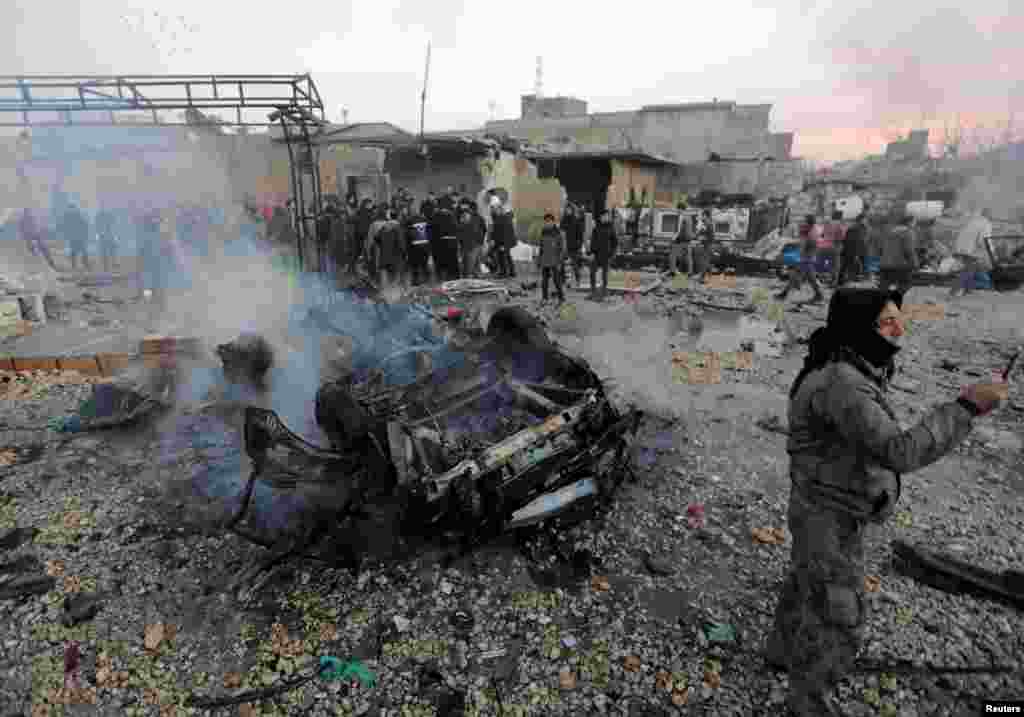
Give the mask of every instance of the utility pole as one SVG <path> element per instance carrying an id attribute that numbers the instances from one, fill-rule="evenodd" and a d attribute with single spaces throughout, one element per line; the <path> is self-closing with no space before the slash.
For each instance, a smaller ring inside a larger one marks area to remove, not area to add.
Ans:
<path id="1" fill-rule="evenodd" d="M 423 90 L 421 96 L 421 111 L 420 134 L 420 138 L 422 142 L 424 134 L 425 106 L 429 76 L 431 49 L 431 43 L 428 41 L 426 56 L 426 63 Z"/>

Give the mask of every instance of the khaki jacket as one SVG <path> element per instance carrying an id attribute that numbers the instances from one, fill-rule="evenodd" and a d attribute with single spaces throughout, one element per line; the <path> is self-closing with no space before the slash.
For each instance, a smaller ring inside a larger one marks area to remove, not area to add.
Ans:
<path id="1" fill-rule="evenodd" d="M 934 407 L 912 428 L 903 431 L 885 397 L 886 383 L 883 373 L 850 352 L 846 361 L 833 362 L 808 374 L 790 403 L 788 451 L 791 458 L 791 478 L 797 488 L 818 505 L 845 512 L 863 520 L 881 522 L 893 513 L 901 492 L 901 474 L 915 471 L 940 459 L 962 441 L 970 432 L 973 418 L 970 412 L 954 400 Z"/>

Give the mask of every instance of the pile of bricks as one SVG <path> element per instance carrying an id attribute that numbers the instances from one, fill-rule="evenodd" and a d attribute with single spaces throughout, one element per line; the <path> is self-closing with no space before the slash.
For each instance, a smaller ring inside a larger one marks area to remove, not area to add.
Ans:
<path id="1" fill-rule="evenodd" d="M 0 358 L 0 370 L 25 372 L 26 371 L 76 371 L 84 375 L 99 376 L 111 376 L 127 367 L 133 358 L 130 354 L 114 353 L 104 353 L 94 355 L 75 357 L 53 357 L 49 356 L 35 357 L 18 357 Z"/>

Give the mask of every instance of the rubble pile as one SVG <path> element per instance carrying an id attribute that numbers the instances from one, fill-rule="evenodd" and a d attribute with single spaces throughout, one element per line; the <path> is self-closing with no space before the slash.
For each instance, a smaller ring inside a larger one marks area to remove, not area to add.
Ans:
<path id="1" fill-rule="evenodd" d="M 764 296 L 776 287 L 740 276 L 733 287 L 668 281 L 645 296 L 613 296 L 600 303 L 580 301 L 576 315 L 526 294 L 512 301 L 539 317 L 562 344 L 625 354 L 657 339 L 667 381 L 671 351 L 751 350 L 751 368 L 725 367 L 717 384 L 658 384 L 645 387 L 658 397 L 631 448 L 638 483 L 625 482 L 608 512 L 564 527 L 555 523 L 501 538 L 456 560 L 440 540 L 403 545 L 393 537 L 402 511 L 381 501 L 333 531 L 368 554 L 358 573 L 308 557 L 291 557 L 261 585 L 240 593 L 228 588 L 247 565 L 267 558 L 268 551 L 225 529 L 250 472 L 244 427 L 212 402 L 179 405 L 151 430 L 59 435 L 46 419 L 79 411 L 105 379 L 73 374 L 0 372 L 0 629 L 0 704 L 25 714 L 56 714 L 63 703 L 95 705 L 98 714 L 211 714 L 410 715 L 751 714 L 754 708 L 781 713 L 787 678 L 765 669 L 760 652 L 789 555 L 787 528 L 786 392 L 803 359 L 802 341 L 825 320 L 826 306 L 776 306 Z M 905 669 L 904 661 L 959 667 L 1011 664 L 1024 649 L 1024 613 L 998 601 L 935 590 L 892 569 L 893 540 L 928 546 L 997 572 L 1021 568 L 1024 395 L 1015 383 L 1007 406 L 978 421 L 973 435 L 957 452 L 907 478 L 897 518 L 869 532 L 866 595 L 870 608 L 864 659 L 890 667 L 849 677 L 838 694 L 844 714 L 921 716 L 964 714 L 965 694 L 1018 700 L 1024 687 L 1020 673 L 939 674 Z M 1020 341 L 1018 294 L 980 293 L 947 306 L 942 319 L 912 321 L 889 397 L 901 421 L 909 425 L 927 407 L 1003 366 Z M 547 419 L 507 402 L 422 419 L 423 429 L 443 430 L 463 457 L 486 450 L 491 439 L 541 425 Z M 324 381 L 347 377 L 359 346 L 340 340 L 315 342 L 324 359 Z M 636 362 L 610 360 L 601 370 L 614 400 L 648 369 Z M 944 301 L 938 289 L 914 287 L 909 302 Z M 430 329 L 416 324 L 416 344 L 427 343 Z M 279 500 L 263 486 L 253 500 Z M 374 359 L 358 354 L 355 364 L 370 369 Z M 656 409 L 667 402 L 679 409 L 666 417 Z M 32 382 L 61 389 L 31 392 Z"/>

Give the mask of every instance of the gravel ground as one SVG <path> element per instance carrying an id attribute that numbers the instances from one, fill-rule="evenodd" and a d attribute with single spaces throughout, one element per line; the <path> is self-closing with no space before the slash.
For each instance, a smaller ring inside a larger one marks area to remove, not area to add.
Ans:
<path id="1" fill-rule="evenodd" d="M 670 387 L 657 397 L 648 385 L 619 379 L 623 396 L 647 402 L 651 415 L 638 442 L 639 483 L 628 485 L 610 516 L 571 530 L 566 542 L 592 557 L 582 568 L 527 559 L 508 542 L 497 543 L 443 570 L 436 550 L 401 559 L 385 550 L 358 576 L 298 560 L 247 601 L 225 591 L 226 582 L 264 552 L 238 538 L 209 529 L 217 505 L 205 505 L 186 490 L 188 469 L 204 456 L 187 451 L 169 453 L 157 426 L 135 432 L 69 436 L 44 429 L 47 418 L 69 412 L 90 392 L 87 385 L 54 386 L 35 398 L 4 401 L 0 430 L 0 534 L 14 526 L 39 529 L 15 547 L 0 548 L 0 587 L 29 575 L 50 573 L 55 584 L 42 594 L 0 602 L 0 714 L 48 715 L 46 698 L 85 701 L 68 714 L 443 715 L 442 696 L 463 693 L 467 708 L 449 714 L 509 715 L 660 714 L 752 715 L 780 713 L 786 678 L 763 669 L 758 653 L 768 630 L 790 546 L 755 541 L 752 530 L 784 527 L 788 485 L 784 435 L 758 426 L 773 415 L 785 423 L 785 392 L 804 354 L 797 342 L 824 319 L 825 308 L 789 309 L 785 319 L 793 344 L 781 359 L 756 359 L 753 371 L 725 371 L 721 385 Z M 1024 615 L 992 601 L 944 594 L 893 573 L 889 541 L 899 538 L 953 552 L 992 569 L 1024 566 L 1019 539 L 1024 524 L 1021 431 L 1024 396 L 1015 386 L 1008 406 L 980 421 L 970 441 L 938 463 L 907 478 L 901 514 L 869 534 L 869 573 L 876 578 L 865 658 L 912 660 L 955 666 L 1012 662 L 1024 649 Z M 929 404 L 954 394 L 961 379 L 939 363 L 978 373 L 1000 366 L 1020 331 L 1008 320 L 1022 296 L 984 294 L 949 305 L 945 321 L 916 324 L 906 342 L 893 402 L 908 424 Z M 1024 675 L 992 677 L 852 676 L 839 689 L 843 711 L 850 715 L 972 715 L 957 693 L 1007 699 L 1024 699 Z M 224 696 L 279 682 L 321 655 L 360 659 L 376 676 L 375 688 L 319 680 L 255 707 L 189 711 L 180 706 L 188 694 Z M 63 601 L 68 594 L 97 597 L 101 609 L 76 628 L 63 627 Z M 81 654 L 80 691 L 59 693 L 67 639 L 78 639 Z M 659 317 L 700 293 L 664 292 L 641 301 L 634 312 Z M 709 621 L 733 626 L 737 641 L 711 644 L 701 627 Z M 471 633 L 459 632 L 449 619 L 455 609 L 474 615 Z M 936 290 L 914 289 L 912 301 L 940 300 Z M 688 519 L 688 505 L 704 506 L 703 526 Z M 556 309 L 523 299 L 557 325 Z M 612 299 L 601 310 L 616 310 L 622 299 Z"/>

